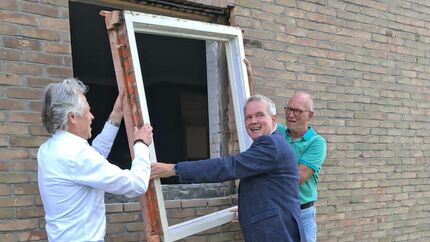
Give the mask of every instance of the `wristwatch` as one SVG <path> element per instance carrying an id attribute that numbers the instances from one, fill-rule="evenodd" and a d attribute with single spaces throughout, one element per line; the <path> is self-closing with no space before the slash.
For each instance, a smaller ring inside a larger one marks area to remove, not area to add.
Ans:
<path id="1" fill-rule="evenodd" d="M 108 118 L 107 123 L 108 123 L 116 127 L 119 127 L 120 125 L 120 123 L 115 122 L 109 119 Z"/>

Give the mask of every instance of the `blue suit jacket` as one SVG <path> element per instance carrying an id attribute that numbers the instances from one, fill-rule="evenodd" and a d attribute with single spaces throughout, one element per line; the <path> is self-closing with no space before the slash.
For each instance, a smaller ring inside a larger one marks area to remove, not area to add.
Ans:
<path id="1" fill-rule="evenodd" d="M 237 155 L 205 160 L 181 162 L 177 164 L 175 168 L 181 182 L 220 182 L 235 179 L 241 179 L 239 187 L 239 221 L 246 242 L 281 242 L 285 241 L 292 242 L 305 241 L 301 216 L 299 197 L 299 185 L 298 164 L 296 156 L 290 146 L 279 133 L 275 132 L 271 135 L 263 136 L 256 139 L 248 150 Z"/>

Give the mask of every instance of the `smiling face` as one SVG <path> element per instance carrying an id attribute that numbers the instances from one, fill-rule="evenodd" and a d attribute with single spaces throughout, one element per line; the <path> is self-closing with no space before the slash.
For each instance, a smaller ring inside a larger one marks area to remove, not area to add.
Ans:
<path id="1" fill-rule="evenodd" d="M 270 135 L 273 130 L 275 129 L 276 125 L 276 115 L 270 115 L 268 111 L 268 104 L 262 100 L 252 101 L 247 103 L 245 107 L 245 123 L 248 133 L 252 140 L 254 140 L 259 137 L 263 135 Z"/>

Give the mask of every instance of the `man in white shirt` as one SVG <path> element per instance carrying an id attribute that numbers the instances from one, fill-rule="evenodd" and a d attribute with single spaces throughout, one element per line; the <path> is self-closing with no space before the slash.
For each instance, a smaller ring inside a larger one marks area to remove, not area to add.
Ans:
<path id="1" fill-rule="evenodd" d="M 152 141 L 152 128 L 148 123 L 140 128 L 134 127 L 134 159 L 130 170 L 123 170 L 106 160 L 114 141 L 123 115 L 122 109 L 123 89 L 119 94 L 109 118 L 100 134 L 94 139 L 92 148 L 87 141 L 91 136 L 91 123 L 94 118 L 90 111 L 89 105 L 84 95 L 87 91 L 87 86 L 77 79 L 71 78 L 59 83 L 52 83 L 46 87 L 42 103 L 42 119 L 44 127 L 53 136 L 39 147 L 37 156 L 38 164 L 38 184 L 45 212 L 46 228 L 49 241 L 104 241 L 106 223 L 104 197 L 105 192 L 122 195 L 129 197 L 135 197 L 145 193 L 147 189 L 150 175 L 150 162 L 148 146 Z"/>

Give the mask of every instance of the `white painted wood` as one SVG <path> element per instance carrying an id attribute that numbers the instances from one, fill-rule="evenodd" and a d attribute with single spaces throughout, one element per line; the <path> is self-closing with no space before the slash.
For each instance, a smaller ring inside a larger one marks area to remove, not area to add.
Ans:
<path id="1" fill-rule="evenodd" d="M 124 11 L 124 16 L 128 19 L 133 22 L 135 32 L 156 34 L 168 36 L 172 36 L 205 40 L 224 41 L 228 41 L 241 35 L 241 30 L 236 27 L 215 24 L 183 19 L 164 16 L 128 11 Z M 154 26 L 158 26 L 155 29 Z"/>
<path id="2" fill-rule="evenodd" d="M 248 82 L 243 81 L 248 79 L 247 76 L 246 69 L 243 61 L 245 57 L 244 52 L 242 41 L 242 36 L 240 31 L 238 38 L 233 39 L 230 41 L 225 43 L 226 49 L 227 64 L 231 90 L 234 108 L 236 126 L 238 135 L 239 147 L 241 152 L 249 148 L 250 144 L 252 143 L 250 137 L 248 136 L 244 122 L 245 118 L 243 109 L 246 101 L 250 94 Z"/>
<path id="3" fill-rule="evenodd" d="M 244 50 L 242 40 L 242 33 L 240 29 L 236 27 L 227 26 L 182 19 L 128 11 L 124 11 L 124 16 L 126 24 L 132 60 L 135 73 L 136 81 L 143 118 L 146 122 L 150 122 L 144 89 L 142 74 L 139 61 L 135 36 L 135 32 L 167 36 L 205 40 L 218 41 L 225 44 L 229 79 L 232 92 L 233 103 L 239 143 L 240 151 L 244 151 L 251 145 L 251 140 L 247 134 L 244 119 L 243 108 L 246 100 L 249 96 L 249 90 L 245 65 L 243 61 L 244 57 Z M 165 242 L 174 241 L 211 228 L 230 222 L 237 217 L 228 209 L 211 214 L 169 227 L 168 226 L 161 186 L 158 178 L 155 184 L 162 229 Z M 150 153 L 153 162 L 156 162 L 155 148 L 152 144 L 150 147 Z"/>
<path id="4" fill-rule="evenodd" d="M 233 212 L 232 209 L 237 210 L 237 206 L 229 208 L 211 214 L 194 219 L 175 225 L 169 227 L 169 237 L 175 239 L 170 241 L 178 240 L 189 236 L 212 228 L 218 226 L 231 222 L 233 220 L 237 220 L 237 212 Z"/>
<path id="5" fill-rule="evenodd" d="M 150 120 L 146 98 L 141 68 L 135 36 L 133 26 L 133 22 L 129 19 L 125 18 L 125 22 L 127 30 L 127 34 L 129 42 L 131 56 L 134 70 L 137 89 L 139 101 L 141 108 L 143 120 L 146 123 L 150 123 Z M 157 199 L 161 223 L 161 227 L 164 234 L 168 234 L 168 224 L 166 212 L 165 210 L 164 199 L 162 191 L 160 179 L 154 179 L 154 183 L 155 191 Z M 151 162 L 157 162 L 154 142 L 149 147 L 150 152 Z"/>

